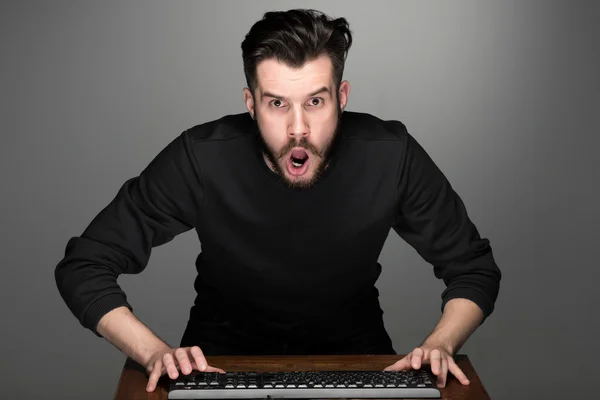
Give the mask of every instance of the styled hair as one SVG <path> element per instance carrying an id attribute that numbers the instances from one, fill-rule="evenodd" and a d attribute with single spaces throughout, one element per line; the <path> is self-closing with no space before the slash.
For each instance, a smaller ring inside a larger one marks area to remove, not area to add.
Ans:
<path id="1" fill-rule="evenodd" d="M 263 18 L 253 25 L 241 45 L 244 69 L 248 86 L 253 94 L 257 84 L 256 66 L 262 61 L 273 58 L 293 68 L 297 68 L 325 54 L 329 56 L 333 66 L 333 79 L 337 89 L 340 85 L 347 55 L 352 43 L 352 35 L 347 20 L 343 18 L 332 19 L 322 12 L 310 9 L 293 9 L 286 11 L 271 11 L 264 14 Z"/>

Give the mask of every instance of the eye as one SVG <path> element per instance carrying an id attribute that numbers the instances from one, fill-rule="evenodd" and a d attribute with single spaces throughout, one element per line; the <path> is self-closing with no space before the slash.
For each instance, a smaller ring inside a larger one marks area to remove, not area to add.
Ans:
<path id="1" fill-rule="evenodd" d="M 312 106 L 321 106 L 323 103 L 323 99 L 321 98 L 313 98 L 309 100 L 309 105 Z"/>
<path id="2" fill-rule="evenodd" d="M 284 103 L 280 100 L 279 99 L 275 99 L 270 102 L 271 105 L 276 108 L 280 108 L 284 107 Z"/>

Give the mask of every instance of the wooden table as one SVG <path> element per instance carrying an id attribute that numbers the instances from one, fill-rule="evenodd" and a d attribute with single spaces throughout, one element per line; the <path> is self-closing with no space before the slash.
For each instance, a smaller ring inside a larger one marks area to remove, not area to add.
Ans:
<path id="1" fill-rule="evenodd" d="M 404 355 L 392 355 L 322 356 L 220 356 L 206 357 L 209 364 L 229 372 L 242 371 L 304 371 L 327 370 L 380 370 L 404 357 Z M 133 360 L 128 358 L 125 363 L 118 385 L 114 400 L 167 400 L 169 380 L 167 375 L 162 376 L 155 391 L 148 393 L 145 388 L 148 380 L 148 376 L 144 368 Z M 489 395 L 483 386 L 470 361 L 466 355 L 457 355 L 454 359 L 470 380 L 470 385 L 463 385 L 453 376 L 449 373 L 446 387 L 440 389 L 443 400 L 490 400 Z"/>

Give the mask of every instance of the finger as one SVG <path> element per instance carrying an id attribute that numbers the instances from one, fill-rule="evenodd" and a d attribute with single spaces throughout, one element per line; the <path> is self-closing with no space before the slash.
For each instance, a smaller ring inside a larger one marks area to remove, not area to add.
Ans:
<path id="1" fill-rule="evenodd" d="M 175 357 L 183 374 L 187 375 L 191 373 L 192 371 L 192 367 L 188 356 L 187 349 L 185 348 L 177 348 L 175 351 Z"/>
<path id="2" fill-rule="evenodd" d="M 441 374 L 438 377 L 437 382 L 439 387 L 441 388 L 445 387 L 447 378 L 448 364 L 447 358 L 443 358 L 441 362 L 442 368 Z"/>
<path id="3" fill-rule="evenodd" d="M 409 370 L 411 367 L 409 359 L 409 355 L 408 355 L 403 358 L 395 363 L 385 368 L 384 371 L 392 371 Z"/>
<path id="4" fill-rule="evenodd" d="M 413 370 L 414 369 L 418 369 L 421 367 L 424 356 L 424 350 L 418 347 L 413 350 L 412 355 L 411 362 Z"/>
<path id="5" fill-rule="evenodd" d="M 225 371 L 219 368 L 211 366 L 207 366 L 206 371 L 207 372 L 213 372 L 226 373 Z"/>
<path id="6" fill-rule="evenodd" d="M 157 382 L 162 374 L 163 366 L 161 360 L 157 360 L 153 366 L 151 374 L 150 374 L 146 390 L 149 392 L 151 392 L 155 390 Z"/>
<path id="7" fill-rule="evenodd" d="M 179 375 L 173 356 L 171 353 L 165 353 L 162 358 L 163 363 L 166 371 L 170 378 L 172 379 L 176 379 Z"/>
<path id="8" fill-rule="evenodd" d="M 454 358 L 449 358 L 448 361 L 448 367 L 450 372 L 464 385 L 468 385 L 471 383 L 470 382 L 466 375 L 460 368 L 453 359 Z"/>
<path id="9" fill-rule="evenodd" d="M 441 367 L 442 359 L 442 355 L 440 350 L 436 349 L 434 349 L 433 351 L 432 349 L 430 356 L 430 360 L 432 372 L 436 375 L 440 375 L 442 372 L 442 365 Z"/>
<path id="10" fill-rule="evenodd" d="M 201 349 L 197 346 L 193 346 L 192 348 L 191 346 L 190 352 L 194 360 L 199 371 L 204 371 L 207 367 L 207 363 L 204 355 Z"/>

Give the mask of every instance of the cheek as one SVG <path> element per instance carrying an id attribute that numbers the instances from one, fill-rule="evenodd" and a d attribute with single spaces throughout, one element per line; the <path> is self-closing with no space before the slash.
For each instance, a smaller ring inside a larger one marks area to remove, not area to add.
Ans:
<path id="1" fill-rule="evenodd" d="M 312 138 L 313 143 L 321 147 L 328 143 L 332 137 L 336 128 L 337 120 L 336 116 L 326 117 L 328 118 L 323 118 L 318 121 L 315 121 L 314 127 L 311 131 L 313 137 Z"/>
<path id="2" fill-rule="evenodd" d="M 266 142 L 275 148 L 280 148 L 284 146 L 287 142 L 287 138 L 285 126 L 281 122 L 276 119 L 261 116 L 257 122 Z"/>

